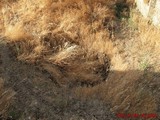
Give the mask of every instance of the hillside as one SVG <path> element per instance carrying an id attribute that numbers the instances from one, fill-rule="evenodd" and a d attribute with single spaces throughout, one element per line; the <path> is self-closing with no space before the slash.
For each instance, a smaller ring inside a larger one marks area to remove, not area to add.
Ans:
<path id="1" fill-rule="evenodd" d="M 120 113 L 131 114 L 156 114 L 158 120 L 160 113 L 160 53 L 160 30 L 156 27 L 148 20 L 143 18 L 137 9 L 133 0 L 115 0 L 113 1 L 105 0 L 19 0 L 1 0 L 0 3 L 0 90 L 0 119 L 4 120 L 8 119 L 13 120 L 86 120 L 104 120 L 108 119 L 113 120 L 120 120 L 116 114 Z"/>

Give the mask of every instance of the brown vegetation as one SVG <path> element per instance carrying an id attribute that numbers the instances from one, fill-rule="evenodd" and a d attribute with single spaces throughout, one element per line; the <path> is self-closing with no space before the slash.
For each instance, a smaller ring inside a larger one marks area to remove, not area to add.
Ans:
<path id="1" fill-rule="evenodd" d="M 14 1 L 10 0 L 4 1 L 2 0 L 0 8 L 1 10 L 0 17 L 0 35 L 3 36 L 13 49 L 16 54 L 17 59 L 21 61 L 25 61 L 39 67 L 41 69 L 48 71 L 55 79 L 55 83 L 62 87 L 69 85 L 74 92 L 75 96 L 81 99 L 94 99 L 98 97 L 99 99 L 104 101 L 104 103 L 111 104 L 112 108 L 111 110 L 115 112 L 138 113 L 158 113 L 158 105 L 159 101 L 158 96 L 160 92 L 158 88 L 152 89 L 148 86 L 157 84 L 160 85 L 154 74 L 159 74 L 160 68 L 159 57 L 160 51 L 160 42 L 159 38 L 160 30 L 154 26 L 150 25 L 148 21 L 142 20 L 136 10 L 126 6 L 130 5 L 134 2 L 131 0 L 117 0 L 113 1 L 101 0 L 51 0 L 16 0 Z M 153 91 L 157 91 L 154 94 Z"/>
<path id="2" fill-rule="evenodd" d="M 0 115 L 5 115 L 7 112 L 12 98 L 15 94 L 11 89 L 5 90 L 3 87 L 3 81 L 0 77 Z M 0 116 L 0 119 L 3 119 L 1 117 L 3 116 Z"/>

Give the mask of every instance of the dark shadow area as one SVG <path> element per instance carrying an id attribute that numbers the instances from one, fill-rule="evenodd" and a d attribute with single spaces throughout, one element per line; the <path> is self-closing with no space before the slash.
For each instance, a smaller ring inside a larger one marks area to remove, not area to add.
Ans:
<path id="1" fill-rule="evenodd" d="M 124 2 L 117 2 L 115 5 L 115 11 L 116 17 L 120 20 L 124 18 L 127 19 L 130 17 L 130 7 L 128 3 L 125 2 L 127 1 L 122 1 Z"/>

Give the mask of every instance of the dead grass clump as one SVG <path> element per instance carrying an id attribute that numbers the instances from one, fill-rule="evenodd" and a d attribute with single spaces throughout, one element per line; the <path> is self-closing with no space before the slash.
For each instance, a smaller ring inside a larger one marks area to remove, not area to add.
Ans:
<path id="1" fill-rule="evenodd" d="M 8 38 L 11 42 L 15 44 L 15 50 L 18 56 L 18 59 L 36 63 L 48 63 L 56 65 L 64 69 L 67 77 L 69 77 L 75 81 L 79 80 L 82 81 L 90 81 L 89 83 L 93 83 L 91 81 L 100 81 L 105 80 L 108 70 L 109 62 L 105 61 L 109 61 L 107 56 L 111 56 L 113 53 L 113 43 L 109 40 L 110 34 L 104 25 L 105 18 L 110 20 L 106 22 L 109 22 L 115 19 L 114 14 L 114 9 L 108 7 L 116 2 L 107 2 L 104 0 L 86 1 L 82 0 L 74 1 L 70 0 L 60 1 L 43 0 L 39 1 L 32 1 L 20 0 L 14 3 L 8 2 L 3 8 L 3 18 L 4 36 Z M 93 58 L 89 58 L 89 56 L 94 56 Z M 98 72 L 99 69 L 102 73 Z M 82 67 L 78 66 L 81 65 Z"/>
<path id="2" fill-rule="evenodd" d="M 29 33 L 28 35 L 24 29 L 22 24 L 18 24 L 13 26 L 12 25 L 8 26 L 7 27 L 5 30 L 5 35 L 9 40 L 13 42 L 20 41 L 21 41 L 25 39 L 25 40 L 30 38 Z"/>
<path id="3" fill-rule="evenodd" d="M 65 34 L 75 42 L 80 43 L 81 46 L 89 44 L 94 44 L 99 41 L 99 43 L 102 47 L 102 45 L 106 48 L 112 44 L 111 42 L 106 43 L 107 47 L 103 45 L 105 41 L 108 41 L 108 36 L 106 31 L 104 27 L 103 28 L 103 23 L 106 18 L 113 18 L 114 20 L 114 11 L 106 6 L 102 3 L 111 4 L 110 2 L 107 2 L 103 0 L 99 1 L 74 1 L 68 0 L 61 2 L 55 2 L 47 0 L 45 2 L 43 1 L 37 1 L 28 2 L 25 0 L 21 0 L 14 3 L 15 4 L 11 3 L 6 4 L 2 11 L 3 11 L 3 15 L 4 35 L 10 39 L 11 40 L 16 41 L 24 39 L 34 39 L 41 38 L 41 36 L 46 35 L 49 33 L 53 33 L 55 35 L 60 33 Z M 88 49 L 94 49 L 96 48 L 95 44 Z M 99 53 L 103 52 L 105 53 L 107 51 L 101 49 Z M 64 39 L 68 39 L 67 37 L 63 35 Z M 26 7 L 23 7 L 24 3 Z M 92 38 L 88 38 L 88 34 L 90 37 Z M 97 5 L 95 4 L 100 3 Z M 97 37 L 102 37 L 100 38 Z"/>

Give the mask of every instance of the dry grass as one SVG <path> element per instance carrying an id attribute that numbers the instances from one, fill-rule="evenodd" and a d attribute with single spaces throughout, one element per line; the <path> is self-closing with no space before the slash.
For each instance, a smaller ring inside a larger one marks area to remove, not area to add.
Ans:
<path id="1" fill-rule="evenodd" d="M 96 0 L 71 0 L 57 1 L 55 2 L 51 0 L 20 0 L 16 2 L 4 2 L 5 6 L 1 8 L 1 15 L 3 16 L 0 22 L 4 24 L 0 25 L 1 34 L 7 38 L 9 43 L 14 43 L 16 49 L 17 57 L 20 60 L 35 63 L 41 66 L 52 74 L 60 85 L 72 82 L 84 82 L 91 85 L 106 80 L 106 83 L 92 88 L 76 88 L 76 95 L 85 98 L 91 98 L 91 96 L 97 96 L 106 102 L 112 103 L 113 111 L 136 112 L 141 113 L 148 112 L 156 112 L 157 106 L 154 95 L 142 85 L 143 86 L 137 86 L 143 82 L 141 80 L 144 73 L 144 69 L 151 65 L 155 70 L 159 71 L 158 67 L 159 53 L 160 44 L 159 37 L 159 29 L 156 28 L 143 21 L 140 21 L 136 15 L 131 18 L 138 30 L 133 33 L 132 40 L 127 36 L 129 31 L 128 30 L 124 40 L 114 38 L 113 29 L 118 29 L 118 24 L 111 24 L 117 22 L 117 20 L 113 6 L 117 1 Z M 108 69 L 112 70 L 107 79 Z M 132 4 L 132 0 L 128 0 L 128 4 Z M 141 90 L 143 88 L 146 90 Z"/>
<path id="2" fill-rule="evenodd" d="M 9 107 L 11 100 L 11 99 L 15 94 L 16 93 L 11 90 L 10 89 L 6 90 L 3 88 L 3 81 L 4 80 L 0 79 L 0 115 L 5 115 Z"/>
<path id="3" fill-rule="evenodd" d="M 76 67 L 80 64 L 82 64 L 80 60 L 83 60 L 83 66 L 87 66 L 91 68 L 99 65 L 105 68 L 102 72 L 106 72 L 105 67 L 107 68 L 109 65 L 104 60 L 104 56 L 111 56 L 114 52 L 113 44 L 109 38 L 111 33 L 107 29 L 103 24 L 107 18 L 110 22 L 115 19 L 114 10 L 109 8 L 109 6 L 114 4 L 114 2 L 107 2 L 103 0 L 88 1 L 80 0 L 74 1 L 68 0 L 62 1 L 64 2 L 59 1 L 55 2 L 50 0 L 32 1 L 28 2 L 27 0 L 20 0 L 13 2 L 9 2 L 3 3 L 6 5 L 2 8 L 3 24 L 3 29 L 2 34 L 7 38 L 9 43 L 14 43 L 16 50 L 17 56 L 19 60 L 24 60 L 30 62 L 36 63 L 38 61 L 40 64 L 44 62 L 48 62 L 57 65 L 61 67 L 66 67 L 68 72 L 69 70 L 72 76 L 75 80 L 78 73 L 81 79 L 86 81 L 89 79 L 96 78 L 94 72 L 96 68 L 93 68 L 90 73 L 89 68 L 85 67 Z M 98 75 L 96 81 L 100 78 L 100 82 L 106 78 L 102 75 Z M 78 72 L 83 70 L 88 72 L 80 74 Z M 93 58 L 89 58 L 89 56 L 93 56 Z M 96 60 L 101 62 L 95 62 Z M 106 23 L 109 25 L 111 23 Z"/>
<path id="4" fill-rule="evenodd" d="M 147 113 L 156 113 L 158 108 L 157 103 L 155 96 L 156 95 L 153 95 L 149 89 L 144 86 L 147 86 L 149 84 L 147 83 L 149 79 L 145 78 L 145 79 L 141 77 L 143 74 L 143 72 L 139 71 L 131 71 L 125 72 L 115 71 L 111 73 L 110 73 L 109 77 L 107 80 L 106 84 L 102 84 L 98 86 L 91 88 L 84 88 L 80 87 L 75 89 L 75 95 L 81 99 L 97 99 L 97 95 L 98 97 L 98 99 L 103 101 L 107 104 L 111 104 L 112 108 L 113 109 L 110 109 L 116 113 L 122 112 L 120 113 L 140 113 L 138 114 Z M 143 83 L 145 80 L 147 84 L 145 85 L 143 85 Z"/>
<path id="5" fill-rule="evenodd" d="M 126 38 L 116 38 L 117 51 L 111 59 L 112 67 L 112 72 L 111 70 L 108 79 L 107 77 L 106 83 L 93 88 L 76 88 L 75 92 L 76 96 L 80 97 L 85 96 L 84 98 L 88 99 L 93 98 L 97 98 L 97 95 L 100 100 L 103 100 L 108 103 L 112 103 L 112 109 L 114 112 L 137 113 L 157 113 L 159 100 L 157 97 L 157 93 L 159 96 L 159 91 L 156 87 L 151 90 L 148 86 L 151 86 L 151 84 L 157 84 L 158 87 L 160 84 L 156 79 L 158 79 L 153 74 L 159 74 L 160 66 L 158 61 L 159 59 L 159 47 L 160 49 L 159 42 L 160 44 L 159 37 L 159 29 L 152 25 L 148 24 L 148 21 L 142 19 L 137 13 L 133 13 L 130 19 L 135 23 L 129 24 L 130 28 L 125 28 L 128 32 L 123 34 L 124 30 L 123 29 L 121 34 L 125 35 Z M 138 29 L 133 31 L 134 28 Z M 130 31 L 132 35 L 129 35 Z M 155 93 L 152 92 L 155 91 Z"/>
<path id="6" fill-rule="evenodd" d="M 160 52 L 160 42 L 159 38 L 160 30 L 157 28 L 153 26 L 147 25 L 143 26 L 145 25 L 141 24 L 139 32 L 140 32 L 139 37 L 141 48 L 138 50 L 142 50 L 141 51 L 139 56 L 144 56 L 150 65 L 151 66 L 153 66 L 157 72 L 160 69 L 156 68 L 159 66 L 159 63 L 157 62 L 160 58 L 159 56 Z"/>

